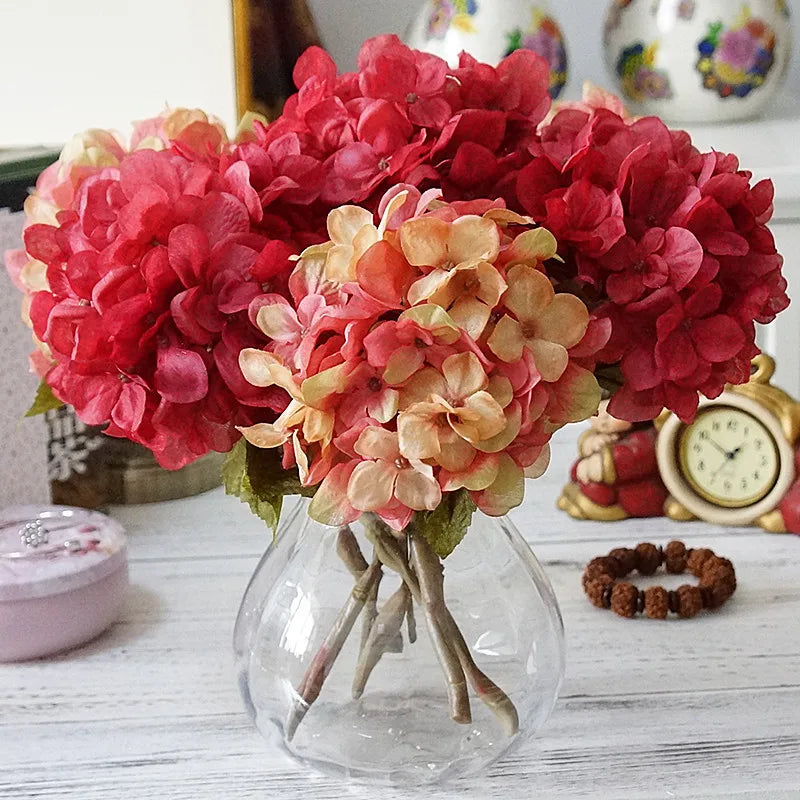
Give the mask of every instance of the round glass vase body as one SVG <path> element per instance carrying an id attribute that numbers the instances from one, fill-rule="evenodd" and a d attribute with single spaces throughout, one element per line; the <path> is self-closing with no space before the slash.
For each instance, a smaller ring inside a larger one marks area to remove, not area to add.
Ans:
<path id="1" fill-rule="evenodd" d="M 247 709 L 263 735 L 295 759 L 331 775 L 408 786 L 477 773 L 527 739 L 544 724 L 555 702 L 564 672 L 564 627 L 551 585 L 528 545 L 508 518 L 493 519 L 476 512 L 468 533 L 444 563 L 444 602 L 477 667 L 508 695 L 518 714 L 518 731 L 510 735 L 493 711 L 469 687 L 470 723 L 451 720 L 447 680 L 430 635 L 437 623 L 418 595 L 412 606 L 417 640 L 409 641 L 409 618 L 401 613 L 401 634 L 391 636 L 361 695 L 354 700 L 354 681 L 359 665 L 365 620 L 371 616 L 369 599 L 359 613 L 334 662 L 321 665 L 330 656 L 331 634 L 342 620 L 342 610 L 351 605 L 358 575 L 342 561 L 340 531 L 309 520 L 302 504 L 283 523 L 275 541 L 260 562 L 245 594 L 236 624 L 234 646 L 240 686 Z M 383 632 L 398 624 L 394 614 L 385 625 L 381 620 L 404 591 L 399 575 L 384 565 L 381 571 L 375 625 Z M 373 545 L 361 520 L 348 527 L 366 562 L 373 561 Z M 308 705 L 309 687 L 315 684 L 316 698 Z M 396 539 L 405 553 L 410 540 Z"/>

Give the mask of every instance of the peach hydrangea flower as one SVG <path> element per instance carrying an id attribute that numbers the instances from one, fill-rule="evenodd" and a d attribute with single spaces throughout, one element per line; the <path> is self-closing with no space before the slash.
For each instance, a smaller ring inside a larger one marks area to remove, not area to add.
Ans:
<path id="1" fill-rule="evenodd" d="M 433 510 L 439 505 L 442 495 L 441 489 L 433 474 L 433 468 L 420 460 L 406 458 L 401 454 L 398 433 L 372 426 L 362 432 L 355 445 L 355 451 L 365 459 L 356 466 L 348 482 L 347 495 L 352 506 L 361 511 L 377 511 L 390 504 L 393 498 L 413 510 Z"/>
<path id="2" fill-rule="evenodd" d="M 566 369 L 569 361 L 568 349 L 579 343 L 587 331 L 589 320 L 588 310 L 579 298 L 570 294 L 556 294 L 550 281 L 543 273 L 525 264 L 518 264 L 509 269 L 507 278 L 509 286 L 502 303 L 514 316 L 504 315 L 498 322 L 488 340 L 488 346 L 495 355 L 506 362 L 519 361 L 526 346 L 532 353 L 538 370 L 545 381 L 553 382 L 559 379 Z"/>
<path id="3" fill-rule="evenodd" d="M 510 381 L 500 378 L 494 388 L 501 402 L 490 392 L 490 380 L 476 355 L 470 352 L 451 355 L 443 361 L 441 373 L 431 368 L 423 369 L 414 376 L 401 394 L 401 410 L 397 424 L 401 451 L 406 458 L 421 459 L 434 459 L 443 466 L 453 469 L 473 459 L 477 449 L 492 448 L 493 439 L 510 427 L 515 428 L 514 421 L 507 419 L 502 402 L 507 406 L 511 399 Z"/>
<path id="4" fill-rule="evenodd" d="M 556 295 L 546 273 L 548 260 L 558 259 L 556 239 L 547 230 L 532 227 L 531 220 L 483 199 L 449 206 L 438 201 L 438 193 L 394 187 L 381 202 L 379 223 L 368 210 L 352 206 L 337 209 L 328 216 L 329 241 L 304 250 L 288 283 L 291 300 L 278 295 L 263 296 L 251 305 L 250 316 L 270 340 L 266 351 L 244 350 L 239 358 L 243 375 L 253 386 L 283 388 L 292 400 L 277 421 L 241 429 L 248 442 L 259 447 L 283 447 L 283 467 L 297 466 L 302 484 L 317 487 L 308 513 L 323 524 L 347 525 L 363 513 L 375 513 L 396 530 L 402 530 L 417 512 L 435 510 L 446 492 L 467 492 L 485 514 L 502 515 L 522 501 L 525 478 L 541 475 L 549 457 L 548 440 L 563 423 L 590 415 L 599 398 L 591 357 L 606 340 L 595 329 L 589 336 L 589 314 L 577 296 Z"/>
<path id="5" fill-rule="evenodd" d="M 299 435 L 307 445 L 319 444 L 323 456 L 331 444 L 334 432 L 334 416 L 325 406 L 331 396 L 344 391 L 347 381 L 347 364 L 341 364 L 300 381 L 277 355 L 247 347 L 239 355 L 239 365 L 248 383 L 258 387 L 278 386 L 288 392 L 292 399 L 284 411 L 274 423 L 260 423 L 239 429 L 245 438 L 256 447 L 269 448 L 280 446 L 291 440 L 301 477 L 303 481 L 309 476 L 309 462 Z"/>

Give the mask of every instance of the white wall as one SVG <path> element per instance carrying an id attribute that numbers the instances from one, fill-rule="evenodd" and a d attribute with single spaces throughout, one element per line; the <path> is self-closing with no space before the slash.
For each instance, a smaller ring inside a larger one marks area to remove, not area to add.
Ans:
<path id="1" fill-rule="evenodd" d="M 231 122 L 235 119 L 235 96 L 231 0 L 0 0 L 0 146 L 63 143 L 77 131 L 90 127 L 110 127 L 125 131 L 130 121 L 155 116 L 167 103 L 173 106 L 201 107 Z"/>

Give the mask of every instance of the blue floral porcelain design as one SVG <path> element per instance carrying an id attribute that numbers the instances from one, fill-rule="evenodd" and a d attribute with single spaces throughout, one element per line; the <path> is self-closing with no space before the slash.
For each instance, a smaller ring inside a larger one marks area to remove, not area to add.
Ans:
<path id="1" fill-rule="evenodd" d="M 633 101 L 640 102 L 650 99 L 663 99 L 671 97 L 672 93 L 669 76 L 665 71 L 656 68 L 657 42 L 646 45 L 640 41 L 626 48 L 620 53 L 616 67 L 616 72 L 620 80 L 622 90 L 627 97 Z"/>
<path id="2" fill-rule="evenodd" d="M 427 28 L 428 34 L 431 38 L 444 39 L 451 26 L 467 32 L 475 33 L 475 29 L 472 19 L 479 10 L 477 0 L 434 0 Z"/>
<path id="3" fill-rule="evenodd" d="M 775 31 L 762 19 L 752 16 L 748 6 L 743 6 L 738 18 L 728 29 L 721 21 L 710 23 L 706 37 L 698 43 L 699 58 L 697 62 L 697 69 L 703 77 L 704 88 L 714 91 L 722 98 L 736 97 L 743 98 L 762 85 L 775 62 L 774 52 L 776 40 Z"/>
<path id="4" fill-rule="evenodd" d="M 567 54 L 563 36 L 560 28 L 552 17 L 536 9 L 533 13 L 533 20 L 528 28 L 517 27 L 507 34 L 508 44 L 507 55 L 519 49 L 527 49 L 535 52 L 547 61 L 550 69 L 550 81 L 549 90 L 550 96 L 554 99 L 559 96 L 567 81 Z"/>

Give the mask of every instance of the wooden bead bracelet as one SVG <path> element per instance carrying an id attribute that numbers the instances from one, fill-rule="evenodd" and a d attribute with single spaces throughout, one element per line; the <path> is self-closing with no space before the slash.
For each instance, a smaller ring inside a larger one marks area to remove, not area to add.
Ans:
<path id="1" fill-rule="evenodd" d="M 691 618 L 703 609 L 715 609 L 723 605 L 732 595 L 737 587 L 733 564 L 727 559 L 718 557 L 709 549 L 687 549 L 681 541 L 671 541 L 664 549 L 649 543 L 641 543 L 634 548 L 615 548 L 607 556 L 594 558 L 586 567 L 582 579 L 583 587 L 592 604 L 600 608 L 609 608 L 622 617 L 631 618 L 638 612 L 652 619 L 665 619 L 670 611 L 682 618 Z M 653 575 L 663 563 L 669 574 L 682 574 L 687 570 L 699 579 L 699 586 L 683 585 L 672 592 L 658 585 L 641 590 L 629 582 L 617 582 L 635 570 L 646 576 Z"/>

